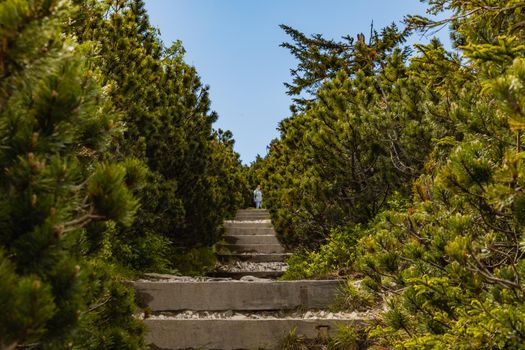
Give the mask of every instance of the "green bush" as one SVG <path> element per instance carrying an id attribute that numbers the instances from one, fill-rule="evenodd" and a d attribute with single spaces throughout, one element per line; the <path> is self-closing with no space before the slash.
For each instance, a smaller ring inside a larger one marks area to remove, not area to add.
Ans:
<path id="1" fill-rule="evenodd" d="M 144 347 L 142 323 L 134 318 L 133 292 L 125 287 L 105 262 L 103 256 L 107 256 L 108 233 L 104 231 L 104 223 L 111 220 L 123 226 L 131 224 L 139 206 L 133 191 L 137 185 L 130 182 L 127 162 L 119 162 L 108 153 L 111 141 L 121 135 L 124 126 L 101 86 L 101 77 L 88 60 L 93 48 L 90 44 L 77 45 L 75 38 L 65 33 L 65 27 L 73 14 L 70 1 L 31 1 L 7 0 L 0 2 L 0 35 L 3 43 L 0 49 L 0 172 L 0 306 L 0 347 L 52 349 L 83 348 L 98 344 L 107 349 L 139 349 Z"/>

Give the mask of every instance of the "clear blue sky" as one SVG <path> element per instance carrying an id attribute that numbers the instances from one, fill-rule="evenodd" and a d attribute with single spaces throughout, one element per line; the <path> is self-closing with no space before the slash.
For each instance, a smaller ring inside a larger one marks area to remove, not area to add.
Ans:
<path id="1" fill-rule="evenodd" d="M 425 14 L 426 6 L 417 0 L 145 0 L 151 23 L 161 31 L 163 41 L 168 45 L 179 38 L 187 50 L 186 61 L 196 67 L 204 84 L 210 85 L 212 109 L 218 112 L 220 118 L 214 127 L 232 130 L 236 141 L 235 150 L 239 152 L 244 163 L 249 164 L 259 154 L 264 157 L 268 143 L 279 134 L 276 129 L 279 121 L 288 116 L 291 99 L 285 92 L 283 82 L 290 81 L 290 70 L 296 63 L 287 50 L 280 48 L 279 44 L 289 39 L 277 25 L 287 24 L 307 34 L 320 33 L 327 38 L 337 38 L 347 34 L 368 33 L 372 19 L 377 30 L 393 22 L 397 23 L 407 14 Z M 429 41 L 418 36 L 411 41 Z M 438 35 L 446 39 L 449 35 L 443 31 Z"/>

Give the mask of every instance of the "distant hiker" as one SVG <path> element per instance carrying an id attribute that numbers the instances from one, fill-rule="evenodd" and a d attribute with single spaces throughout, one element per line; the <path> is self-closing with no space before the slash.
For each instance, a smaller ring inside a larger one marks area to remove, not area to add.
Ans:
<path id="1" fill-rule="evenodd" d="M 261 208 L 262 198 L 262 193 L 260 187 L 260 185 L 257 185 L 257 188 L 254 190 L 253 195 L 256 208 L 256 209 L 260 209 Z"/>

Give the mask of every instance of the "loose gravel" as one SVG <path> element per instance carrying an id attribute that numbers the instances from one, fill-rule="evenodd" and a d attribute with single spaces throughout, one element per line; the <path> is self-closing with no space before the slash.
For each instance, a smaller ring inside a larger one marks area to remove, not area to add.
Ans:
<path id="1" fill-rule="evenodd" d="M 278 271 L 283 272 L 287 270 L 288 264 L 281 262 L 263 262 L 259 263 L 253 262 L 248 262 L 236 261 L 231 264 L 217 264 L 214 271 L 223 272 L 253 272 L 274 271 Z"/>
<path id="2" fill-rule="evenodd" d="M 200 319 L 204 320 L 209 319 L 238 320 L 264 320 L 287 319 L 311 319 L 346 320 L 354 320 L 374 317 L 375 313 L 371 311 L 367 312 L 332 312 L 324 310 L 310 310 L 305 312 L 301 311 L 275 311 L 253 312 L 223 311 L 219 312 L 203 311 L 196 311 L 186 310 L 181 312 L 161 313 L 148 315 L 148 319 L 161 320 L 173 319 L 180 320 L 191 319 L 196 320 Z M 144 313 L 140 316 L 144 319 Z"/>
<path id="3" fill-rule="evenodd" d="M 225 220 L 224 223 L 271 223 L 271 220 L 267 219 L 264 219 L 260 220 Z"/>
<path id="4" fill-rule="evenodd" d="M 239 280 L 230 278 L 199 277 L 178 276 L 163 274 L 149 273 L 144 275 L 141 279 L 136 280 L 136 282 L 171 283 L 187 283 L 210 282 L 269 282 L 276 281 L 272 279 L 260 278 L 248 275 L 243 277 Z"/>

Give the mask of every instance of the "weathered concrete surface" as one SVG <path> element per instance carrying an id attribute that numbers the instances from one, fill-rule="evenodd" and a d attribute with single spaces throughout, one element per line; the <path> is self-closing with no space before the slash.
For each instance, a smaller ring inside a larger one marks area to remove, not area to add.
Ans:
<path id="1" fill-rule="evenodd" d="M 269 281 L 246 282 L 241 281 L 201 282 L 133 282 L 141 306 L 148 306 L 153 312 L 162 311 L 195 310 L 210 311 L 233 310 L 290 310 L 300 307 L 308 309 L 320 309 L 327 308 L 333 304 L 340 282 L 335 280 L 321 281 Z"/>
<path id="2" fill-rule="evenodd" d="M 273 253 L 285 253 L 284 247 L 279 244 L 222 244 L 219 249 L 220 251 L 224 250 L 220 248 L 223 248 L 229 252 L 234 253 L 262 253 L 266 254 Z"/>
<path id="3" fill-rule="evenodd" d="M 234 220 L 237 222 L 249 221 L 270 220 L 270 217 L 265 215 L 266 216 L 260 215 L 239 215 L 234 218 Z"/>
<path id="4" fill-rule="evenodd" d="M 252 229 L 263 228 L 273 228 L 273 226 L 271 222 L 255 222 L 248 221 L 244 222 L 224 222 L 224 226 L 226 230 L 230 229 L 231 228 Z"/>
<path id="5" fill-rule="evenodd" d="M 274 235 L 226 235 L 222 237 L 227 243 L 232 244 L 281 244 Z"/>
<path id="6" fill-rule="evenodd" d="M 236 255 L 244 255 L 241 260 L 255 264 L 250 264 L 240 265 L 232 269 L 224 266 L 218 267 L 215 271 L 208 273 L 208 276 L 217 277 L 224 277 L 236 279 L 240 279 L 244 276 L 250 275 L 262 278 L 275 278 L 280 277 L 283 273 L 283 269 L 276 269 L 269 266 L 263 266 L 262 262 L 281 262 L 285 259 L 283 255 L 276 256 L 275 254 L 284 254 L 285 250 L 276 237 L 273 227 L 270 220 L 261 220 L 269 217 L 267 211 L 263 210 L 242 210 L 238 212 L 236 218 L 238 221 L 225 221 L 225 228 L 226 233 L 223 237 L 224 243 L 218 246 L 218 257 L 223 263 L 227 264 L 234 261 L 227 258 Z M 240 219 L 252 221 L 239 221 Z M 265 257 L 260 257 L 264 253 Z"/>
<path id="7" fill-rule="evenodd" d="M 215 271 L 207 274 L 211 277 L 236 279 L 238 280 L 248 275 L 258 278 L 272 279 L 276 279 L 283 275 L 285 271 L 279 271 L 270 270 L 266 271 Z"/>
<path id="8" fill-rule="evenodd" d="M 223 262 L 228 261 L 234 261 L 238 260 L 238 261 L 261 262 L 284 262 L 292 255 L 289 253 L 276 253 L 274 254 L 223 254 L 217 256 L 219 260 Z"/>
<path id="9" fill-rule="evenodd" d="M 237 214 L 234 219 L 235 220 L 241 221 L 246 220 L 266 220 L 270 219 L 270 218 L 269 214 L 265 213 L 266 214 L 249 213 L 245 213 L 247 214 Z"/>
<path id="10" fill-rule="evenodd" d="M 234 227 L 226 228 L 224 232 L 228 235 L 275 235 L 275 230 L 271 227 L 261 227 L 255 226 L 250 228 L 242 227 Z"/>
<path id="11" fill-rule="evenodd" d="M 342 323 L 359 327 L 363 321 L 357 320 L 323 320 L 315 319 L 311 320 L 297 319 L 247 320 L 177 320 L 173 319 L 161 320 L 145 320 L 147 329 L 146 342 L 162 349 L 186 349 L 190 348 L 201 349 L 221 349 L 225 350 L 244 349 L 257 349 L 280 350 L 279 343 L 295 326 L 297 334 L 312 339 L 334 332 L 338 324 Z"/>
<path id="12" fill-rule="evenodd" d="M 243 209 L 245 210 L 240 210 L 236 213 L 235 220 L 244 220 L 269 219 L 270 217 L 269 213 L 267 210 L 263 209 Z"/>

